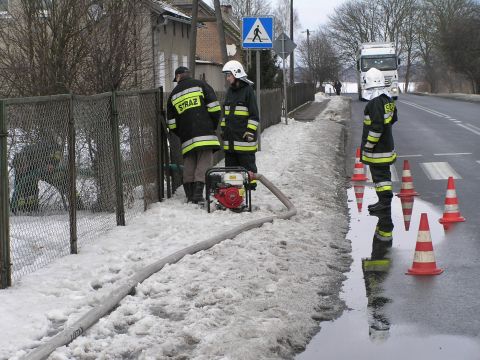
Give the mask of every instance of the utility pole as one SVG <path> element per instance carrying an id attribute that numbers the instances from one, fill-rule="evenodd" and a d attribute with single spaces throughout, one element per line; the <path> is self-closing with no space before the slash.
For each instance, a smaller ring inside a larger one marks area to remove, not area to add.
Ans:
<path id="1" fill-rule="evenodd" d="M 222 15 L 222 13 L 219 0 L 214 0 L 214 5 L 217 25 L 217 29 L 219 38 L 221 51 L 222 55 L 222 61 L 224 65 L 228 60 L 228 57 L 226 47 L 226 42 L 225 38 L 224 25 Z"/>
<path id="2" fill-rule="evenodd" d="M 247 54 L 246 52 L 247 58 L 247 69 L 250 69 L 251 65 L 251 54 L 252 54 L 251 50 L 247 50 Z M 246 7 L 246 16 L 250 16 L 251 8 L 250 0 L 247 0 Z"/>
<path id="3" fill-rule="evenodd" d="M 290 55 L 290 85 L 293 85 L 294 83 L 294 50 Z M 293 0 L 290 0 L 290 37 L 291 41 L 294 41 L 293 30 Z"/>
<path id="4" fill-rule="evenodd" d="M 306 33 L 307 35 L 307 63 L 311 79 L 313 82 L 313 75 L 312 68 L 311 64 L 312 64 L 311 60 L 310 51 L 310 43 L 309 39 L 311 31 L 308 28 L 306 31 L 302 31 L 302 33 Z"/>
<path id="5" fill-rule="evenodd" d="M 198 13 L 198 0 L 192 0 L 192 16 L 191 33 L 190 40 L 189 63 L 189 68 L 192 78 L 195 78 L 196 48 L 197 31 Z"/>

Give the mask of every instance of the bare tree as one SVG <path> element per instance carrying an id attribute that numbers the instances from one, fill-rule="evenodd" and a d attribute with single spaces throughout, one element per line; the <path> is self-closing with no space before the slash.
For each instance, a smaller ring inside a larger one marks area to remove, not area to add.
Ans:
<path id="1" fill-rule="evenodd" d="M 152 58 L 145 53 L 149 39 L 145 29 L 149 29 L 150 13 L 141 15 L 142 7 L 141 2 L 134 0 L 105 0 L 101 1 L 91 0 L 19 0 L 9 8 L 9 15 L 0 19 L 0 78 L 2 82 L 2 96 L 27 96 L 44 95 L 73 92 L 84 93 L 107 91 L 120 88 L 141 87 L 146 83 L 151 87 L 151 80 L 148 76 Z"/>
<path id="2" fill-rule="evenodd" d="M 400 42 L 401 52 L 405 61 L 405 86 L 404 91 L 408 92 L 409 85 L 411 76 L 411 72 L 413 64 L 418 57 L 418 53 L 416 44 L 418 40 L 417 28 L 417 24 L 421 21 L 420 16 L 420 8 L 417 1 L 415 2 L 410 9 L 406 16 L 401 29 L 401 37 Z"/>
<path id="3" fill-rule="evenodd" d="M 288 33 L 290 26 L 290 0 L 278 0 L 277 6 L 274 10 L 275 24 L 275 32 L 277 35 L 283 32 Z M 294 7 L 293 14 L 293 26 L 294 30 L 300 28 L 300 24 L 298 12 Z"/>
<path id="4" fill-rule="evenodd" d="M 440 35 L 437 39 L 437 44 L 443 55 L 448 65 L 454 70 L 462 74 L 466 75 L 471 82 L 473 93 L 479 92 L 480 78 L 480 4 L 469 0 L 432 0 L 428 2 L 434 12 L 437 23 L 437 27 Z M 452 85 L 450 91 L 454 90 Z"/>
<path id="5" fill-rule="evenodd" d="M 330 22 L 329 27 L 330 31 L 330 35 L 334 41 L 339 52 L 340 56 L 343 60 L 352 64 L 355 63 L 360 43 L 377 41 L 380 40 L 380 33 L 379 8 L 377 3 L 372 1 L 358 1 L 350 0 L 336 8 L 335 14 L 329 17 Z"/>
<path id="6" fill-rule="evenodd" d="M 333 81 L 337 79 L 340 68 L 340 61 L 336 51 L 326 30 L 320 27 L 315 32 L 310 38 L 309 44 L 305 39 L 299 44 L 299 54 L 300 62 L 306 70 L 307 78 L 305 79 L 314 83 L 316 87 L 321 85 L 327 81 Z"/>
<path id="7" fill-rule="evenodd" d="M 20 0 L 16 6 L 12 8 L 8 16 L 1 19 L 0 30 L 0 76 L 3 81 L 2 95 L 15 95 L 19 96 L 52 94 L 69 92 L 76 78 L 83 59 L 86 53 L 86 48 L 82 33 L 85 24 L 82 15 L 86 10 L 86 1 L 68 0 L 59 1 L 39 0 Z"/>
<path id="8" fill-rule="evenodd" d="M 249 16 L 265 15 L 269 15 L 271 11 L 270 1 L 258 0 L 224 0 L 223 4 L 232 6 L 232 10 L 234 18 L 238 21 L 241 21 L 242 17 Z"/>
<path id="9" fill-rule="evenodd" d="M 138 6 L 138 0 L 109 0 L 90 8 L 88 16 L 89 25 L 85 31 L 85 35 L 88 40 L 88 52 L 84 62 L 84 71 L 77 85 L 82 93 L 99 92 L 131 88 L 140 88 L 144 85 L 152 86 L 152 78 L 147 76 L 147 70 L 151 65 L 151 57 L 148 51 L 149 35 L 145 32 L 149 25 L 149 16 L 142 16 L 142 8 Z"/>

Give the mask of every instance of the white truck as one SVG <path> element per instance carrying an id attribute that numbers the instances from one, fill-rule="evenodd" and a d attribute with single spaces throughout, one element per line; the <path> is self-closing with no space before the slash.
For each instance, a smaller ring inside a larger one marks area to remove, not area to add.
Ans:
<path id="1" fill-rule="evenodd" d="M 401 63 L 396 53 L 394 43 L 387 43 L 371 42 L 369 43 L 361 43 L 357 59 L 358 81 L 358 94 L 359 100 L 364 100 L 364 92 L 365 74 L 370 68 L 374 67 L 383 72 L 385 79 L 385 84 L 394 100 L 398 98 L 399 91 L 397 66 Z"/>

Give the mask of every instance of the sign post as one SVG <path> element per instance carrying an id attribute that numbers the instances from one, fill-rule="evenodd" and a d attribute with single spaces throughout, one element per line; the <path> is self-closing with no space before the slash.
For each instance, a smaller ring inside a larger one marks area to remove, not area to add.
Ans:
<path id="1" fill-rule="evenodd" d="M 288 100 L 287 93 L 285 59 L 291 54 L 296 47 L 296 45 L 283 31 L 273 43 L 273 48 L 277 54 L 283 59 L 283 71 L 284 93 L 284 111 L 285 121 L 288 125 L 288 107 L 287 100 Z"/>
<path id="2" fill-rule="evenodd" d="M 242 48 L 245 49 L 256 50 L 256 94 L 259 117 L 261 121 L 261 105 L 260 86 L 261 82 L 260 67 L 260 51 L 266 49 L 272 49 L 273 45 L 273 32 L 274 26 L 273 16 L 260 16 L 256 17 L 246 17 L 242 18 Z M 260 150 L 261 140 L 261 124 L 259 120 L 258 130 L 257 128 L 259 150 Z"/>

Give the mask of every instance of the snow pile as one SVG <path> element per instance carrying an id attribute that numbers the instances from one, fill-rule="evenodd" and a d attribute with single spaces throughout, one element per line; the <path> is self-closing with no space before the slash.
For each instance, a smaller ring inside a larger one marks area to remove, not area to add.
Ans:
<path id="1" fill-rule="evenodd" d="M 124 299 L 118 308 L 66 347 L 62 347 L 52 354 L 51 359 L 117 359 L 121 358 L 150 359 L 178 358 L 213 359 L 248 359 L 290 357 L 305 347 L 308 340 L 318 329 L 318 322 L 338 316 L 344 306 L 338 295 L 344 276 L 350 265 L 350 244 L 345 238 L 347 227 L 346 193 L 343 170 L 343 127 L 348 115 L 348 99 L 337 97 L 331 99 L 326 110 L 313 122 L 289 121 L 289 125 L 280 124 L 265 130 L 262 136 L 262 151 L 257 154 L 258 170 L 283 191 L 296 206 L 299 214 L 291 220 L 278 220 L 224 242 L 210 249 L 185 258 L 176 264 L 168 266 L 139 285 L 135 294 Z M 83 249 L 81 254 L 64 257 L 47 267 L 23 278 L 15 287 L 0 292 L 0 334 L 0 358 L 19 358 L 40 343 L 40 339 L 54 335 L 65 325 L 70 325 L 104 297 L 124 279 L 136 270 L 180 249 L 252 219 L 268 216 L 284 210 L 283 205 L 260 184 L 253 196 L 254 212 L 238 214 L 220 211 L 209 214 L 196 206 L 184 203 L 181 189 L 173 198 L 157 205 L 125 227 L 118 227 Z"/>

